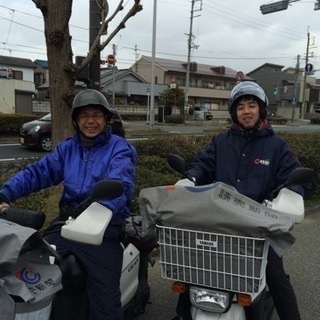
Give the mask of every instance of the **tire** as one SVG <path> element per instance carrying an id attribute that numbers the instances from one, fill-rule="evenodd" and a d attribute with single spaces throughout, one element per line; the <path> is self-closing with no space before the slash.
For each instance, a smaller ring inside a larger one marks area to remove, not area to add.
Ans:
<path id="1" fill-rule="evenodd" d="M 52 141 L 50 136 L 45 136 L 41 138 L 39 145 L 42 151 L 49 152 L 51 152 L 52 146 Z"/>

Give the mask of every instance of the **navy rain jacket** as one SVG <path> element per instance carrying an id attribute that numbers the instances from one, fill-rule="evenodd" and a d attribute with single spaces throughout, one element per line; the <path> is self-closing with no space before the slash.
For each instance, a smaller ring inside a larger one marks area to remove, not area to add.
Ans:
<path id="1" fill-rule="evenodd" d="M 78 134 L 58 144 L 54 152 L 45 156 L 35 163 L 28 166 L 5 183 L 0 191 L 0 196 L 4 197 L 9 201 L 14 201 L 19 198 L 60 183 L 64 182 L 64 189 L 60 202 L 66 205 L 74 206 L 80 203 L 90 195 L 95 184 L 102 179 L 113 179 L 120 180 L 124 185 L 125 190 L 123 195 L 113 200 L 100 202 L 110 209 L 113 213 L 113 221 L 123 224 L 125 224 L 125 218 L 129 215 L 130 211 L 128 205 L 134 190 L 135 176 L 135 166 L 137 159 L 136 150 L 125 139 L 112 134 L 109 127 L 107 131 L 99 135 L 95 144 L 92 148 L 85 148 L 80 142 Z"/>
<path id="2" fill-rule="evenodd" d="M 301 166 L 297 158 L 286 141 L 275 133 L 268 121 L 265 120 L 260 129 L 248 130 L 243 131 L 235 124 L 227 131 L 213 137 L 207 149 L 200 151 L 195 160 L 188 168 L 188 175 L 196 178 L 196 185 L 202 185 L 212 183 L 216 181 L 223 182 L 235 187 L 238 192 L 260 203 L 265 199 L 269 198 L 271 191 L 273 190 L 285 181 L 292 170 Z M 294 189 L 303 195 L 303 188 Z"/>

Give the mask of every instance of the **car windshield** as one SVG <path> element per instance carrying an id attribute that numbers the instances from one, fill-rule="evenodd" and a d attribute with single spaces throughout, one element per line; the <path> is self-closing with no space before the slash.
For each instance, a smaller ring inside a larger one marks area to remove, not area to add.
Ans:
<path id="1" fill-rule="evenodd" d="M 40 121 L 51 122 L 51 114 L 50 113 L 46 115 L 39 119 Z"/>

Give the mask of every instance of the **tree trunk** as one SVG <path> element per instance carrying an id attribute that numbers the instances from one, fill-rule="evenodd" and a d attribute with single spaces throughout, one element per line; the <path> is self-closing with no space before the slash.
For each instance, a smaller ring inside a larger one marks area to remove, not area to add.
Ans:
<path id="1" fill-rule="evenodd" d="M 52 122 L 52 137 L 53 147 L 58 142 L 72 135 L 74 132 L 71 119 L 71 111 L 72 101 L 75 95 L 75 82 L 80 71 L 94 59 L 96 76 L 100 77 L 100 53 L 105 47 L 121 29 L 125 28 L 125 24 L 129 19 L 142 10 L 142 6 L 139 0 L 134 0 L 132 6 L 119 24 L 101 45 L 100 41 L 102 34 L 108 34 L 108 25 L 118 13 L 124 9 L 123 4 L 124 0 L 119 0 L 119 3 L 114 12 L 107 18 L 109 7 L 107 0 L 96 0 L 95 5 L 95 10 L 100 13 L 100 21 L 96 26 L 100 26 L 95 39 L 93 39 L 87 55 L 80 66 L 75 66 L 73 62 L 73 57 L 69 27 L 69 21 L 71 16 L 73 0 L 32 0 L 35 4 L 37 8 L 41 10 L 44 20 L 44 24 L 47 52 L 49 71 L 49 90 L 51 106 Z M 91 81 L 95 80 L 92 77 Z"/>
<path id="2" fill-rule="evenodd" d="M 44 19 L 45 37 L 46 41 L 49 72 L 49 90 L 51 106 L 52 122 L 52 135 L 53 147 L 58 142 L 72 135 L 73 131 L 71 116 L 71 111 L 72 101 L 75 94 L 75 68 L 73 64 L 73 56 L 71 42 L 71 38 L 69 30 L 69 20 L 71 16 L 72 0 L 56 0 L 52 1 L 40 0 L 32 0 L 42 12 Z"/>

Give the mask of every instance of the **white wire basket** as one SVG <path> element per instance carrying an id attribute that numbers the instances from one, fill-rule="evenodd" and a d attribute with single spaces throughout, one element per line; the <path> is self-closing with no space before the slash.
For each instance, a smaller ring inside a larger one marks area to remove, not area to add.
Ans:
<path id="1" fill-rule="evenodd" d="M 235 292 L 239 292 L 251 294 L 256 293 L 260 291 L 260 286 L 264 285 L 263 278 L 267 262 L 268 244 L 264 238 L 255 238 L 212 233 L 167 227 L 157 225 L 158 233 L 158 240 L 160 251 L 160 260 L 162 276 L 167 279 L 180 281 L 193 284 Z"/>

